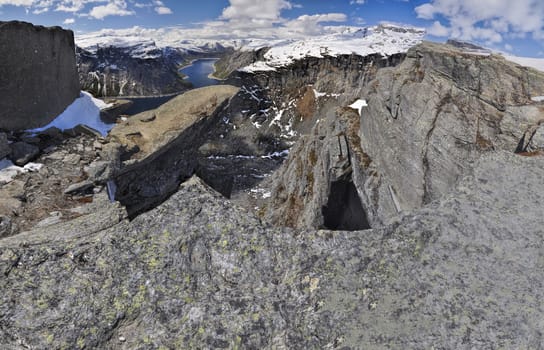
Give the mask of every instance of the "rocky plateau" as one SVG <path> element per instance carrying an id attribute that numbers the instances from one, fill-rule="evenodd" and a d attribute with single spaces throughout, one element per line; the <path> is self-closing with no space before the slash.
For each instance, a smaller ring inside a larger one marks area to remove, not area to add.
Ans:
<path id="1" fill-rule="evenodd" d="M 35 134 L 0 132 L 0 153 L 21 167 L 0 184 L 0 347 L 4 349 L 414 349 L 540 349 L 544 343 L 544 234 L 542 213 L 544 206 L 544 104 L 534 97 L 544 96 L 544 73 L 512 63 L 497 55 L 471 51 L 462 45 L 425 42 L 395 55 L 342 55 L 305 58 L 274 70 L 251 72 L 236 70 L 262 58 L 265 52 L 232 52 L 218 62 L 218 74 L 226 76 L 226 84 L 187 91 L 156 109 L 124 118 L 104 137 L 82 126 L 66 131 L 51 129 Z"/>

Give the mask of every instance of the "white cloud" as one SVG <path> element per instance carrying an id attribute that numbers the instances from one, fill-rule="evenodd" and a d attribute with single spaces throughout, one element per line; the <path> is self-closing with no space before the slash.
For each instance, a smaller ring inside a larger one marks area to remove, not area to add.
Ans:
<path id="1" fill-rule="evenodd" d="M 230 6 L 224 9 L 220 19 L 228 21 L 231 26 L 235 26 L 240 28 L 263 27 L 268 27 L 274 24 L 282 21 L 280 14 L 283 9 L 290 9 L 294 6 L 289 1 L 285 0 L 269 0 L 265 1 L 257 0 L 230 0 Z"/>
<path id="2" fill-rule="evenodd" d="M 342 13 L 328 13 L 330 14 L 310 15 L 305 15 L 301 16 L 294 20 L 289 21 L 285 23 L 285 28 L 287 31 L 304 34 L 305 35 L 317 35 L 322 34 L 325 29 L 319 24 L 325 22 L 344 22 L 347 20 L 347 16 Z"/>
<path id="3" fill-rule="evenodd" d="M 449 35 L 465 40 L 474 40 L 489 43 L 498 43 L 503 41 L 504 37 L 522 37 L 528 34 L 532 35 L 534 39 L 544 39 L 544 1 L 540 0 L 433 0 L 414 8 L 419 18 L 430 20 L 442 19 L 448 22 L 448 26 L 444 26 L 438 21 L 433 22 L 429 30 L 432 35 L 443 36 Z"/>
<path id="4" fill-rule="evenodd" d="M 108 16 L 124 16 L 133 15 L 134 11 L 127 9 L 126 1 L 122 0 L 113 0 L 107 4 L 99 6 L 93 7 L 89 13 L 89 16 L 98 19 L 102 19 Z"/>
<path id="5" fill-rule="evenodd" d="M 352 5 L 356 4 L 361 5 L 365 3 L 365 0 L 351 0 L 350 3 Z"/>
<path id="6" fill-rule="evenodd" d="M 439 21 L 435 21 L 432 26 L 430 26 L 427 30 L 428 34 L 440 37 L 446 37 L 450 35 L 450 29 L 442 25 Z"/>
<path id="7" fill-rule="evenodd" d="M 171 9 L 167 7 L 163 6 L 158 6 L 160 7 L 155 7 L 155 12 L 160 15 L 166 15 L 171 14 L 173 13 Z"/>
<path id="8" fill-rule="evenodd" d="M 124 16 L 134 14 L 134 11 L 128 8 L 126 0 L 0 0 L 0 7 L 5 5 L 24 6 L 28 12 L 30 9 L 35 14 L 40 14 L 48 11 L 53 8 L 54 11 L 71 13 L 80 16 L 86 16 L 98 19 L 102 19 L 108 16 Z M 161 1 L 157 0 L 153 2 L 159 7 L 164 7 L 159 10 L 162 13 L 166 13 L 168 9 L 162 5 Z M 130 3 L 137 7 L 143 3 L 135 3 L 131 0 Z M 92 6 L 90 10 L 87 7 Z M 150 4 L 149 6 L 154 6 Z"/>
<path id="9" fill-rule="evenodd" d="M 71 24 L 75 23 L 75 19 L 73 18 L 68 18 L 64 20 L 63 23 L 63 24 L 68 25 L 66 24 Z"/>
<path id="10" fill-rule="evenodd" d="M 49 11 L 49 8 L 45 7 L 43 8 L 38 8 L 33 11 L 32 12 L 32 13 L 37 15 L 40 14 L 45 13 Z"/>
<path id="11" fill-rule="evenodd" d="M 0 0 L 0 6 L 6 5 L 21 6 L 30 6 L 33 4 L 34 0 Z"/>

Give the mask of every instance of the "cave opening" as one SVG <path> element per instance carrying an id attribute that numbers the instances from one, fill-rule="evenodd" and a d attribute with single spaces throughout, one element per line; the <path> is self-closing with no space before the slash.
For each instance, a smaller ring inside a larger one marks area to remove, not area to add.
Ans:
<path id="1" fill-rule="evenodd" d="M 350 176 L 349 178 L 336 181 L 331 183 L 328 199 L 326 205 L 322 207 L 322 213 L 324 221 L 324 225 L 326 229 L 335 230 L 346 230 L 350 231 L 371 229 L 371 227 L 368 221 L 367 215 L 363 207 L 355 186 Z"/>

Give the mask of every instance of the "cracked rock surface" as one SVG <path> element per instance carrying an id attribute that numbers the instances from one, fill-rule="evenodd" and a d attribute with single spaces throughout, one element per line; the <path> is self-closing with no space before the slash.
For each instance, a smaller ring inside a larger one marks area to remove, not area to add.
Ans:
<path id="1" fill-rule="evenodd" d="M 541 176 L 544 160 L 540 157 L 524 157 L 501 151 L 488 153 L 478 160 L 473 172 L 450 194 L 381 229 L 354 232 L 304 231 L 266 227 L 252 215 L 235 207 L 195 177 L 181 185 L 180 190 L 161 205 L 129 222 L 113 220 L 98 230 L 94 223 L 105 216 L 95 213 L 79 218 L 79 225 L 42 228 L 38 234 L 23 234 L 0 240 L 0 345 L 6 349 L 79 347 L 114 349 L 190 348 L 418 348 L 537 348 L 542 343 L 543 237 L 541 210 L 544 200 Z M 90 228 L 81 231 L 83 222 Z"/>

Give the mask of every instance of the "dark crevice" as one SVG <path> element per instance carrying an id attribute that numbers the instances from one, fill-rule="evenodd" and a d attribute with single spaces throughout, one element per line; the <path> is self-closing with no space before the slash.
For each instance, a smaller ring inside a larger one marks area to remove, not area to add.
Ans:
<path id="1" fill-rule="evenodd" d="M 352 181 L 351 174 L 346 178 L 341 179 L 331 183 L 327 204 L 321 208 L 324 221 L 324 225 L 326 229 L 335 230 L 364 230 L 372 228 L 368 221 L 367 215 L 362 205 L 355 186 Z"/>

